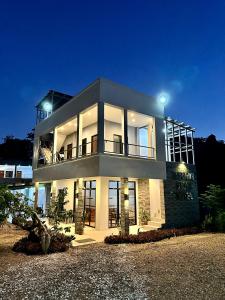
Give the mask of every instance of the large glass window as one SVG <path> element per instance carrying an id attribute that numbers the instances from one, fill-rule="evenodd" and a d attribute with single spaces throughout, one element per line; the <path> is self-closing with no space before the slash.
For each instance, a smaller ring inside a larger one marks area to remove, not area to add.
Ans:
<path id="1" fill-rule="evenodd" d="M 96 181 L 84 181 L 84 188 L 83 192 L 84 202 L 84 209 L 85 225 L 92 226 L 90 227 L 95 227 L 96 211 Z"/>
<path id="2" fill-rule="evenodd" d="M 105 152 L 115 154 L 124 154 L 124 132 L 123 134 L 124 128 L 124 116 L 123 109 L 108 104 L 104 104 L 104 136 Z"/>
<path id="3" fill-rule="evenodd" d="M 121 204 L 120 193 L 120 181 L 109 181 L 109 228 L 111 228 L 119 226 L 120 222 L 120 213 L 121 215 L 120 208 Z M 136 182 L 134 181 L 129 181 L 128 183 L 129 195 L 129 224 L 131 225 L 135 225 L 137 220 L 136 215 Z"/>
<path id="4" fill-rule="evenodd" d="M 155 158 L 155 125 L 154 118 L 149 116 L 138 113 L 132 111 L 128 111 L 128 155 L 133 156 L 145 158 Z"/>

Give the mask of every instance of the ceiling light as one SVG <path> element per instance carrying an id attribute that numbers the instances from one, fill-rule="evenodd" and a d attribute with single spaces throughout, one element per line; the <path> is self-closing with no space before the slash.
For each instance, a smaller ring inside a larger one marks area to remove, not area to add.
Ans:
<path id="1" fill-rule="evenodd" d="M 132 122 L 135 122 L 135 119 L 133 117 Z"/>
<path id="2" fill-rule="evenodd" d="M 134 117 L 134 113 L 131 113 L 131 117 Z"/>

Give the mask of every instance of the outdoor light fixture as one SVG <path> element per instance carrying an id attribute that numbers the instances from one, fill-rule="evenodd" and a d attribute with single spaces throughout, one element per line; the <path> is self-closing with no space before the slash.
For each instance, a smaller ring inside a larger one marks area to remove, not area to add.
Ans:
<path id="1" fill-rule="evenodd" d="M 158 96 L 157 98 L 159 103 L 164 106 L 167 104 L 170 98 L 170 95 L 169 94 L 165 92 L 161 92 Z"/>
<path id="2" fill-rule="evenodd" d="M 52 104 L 49 102 L 47 101 L 43 103 L 43 109 L 48 113 L 52 111 Z"/>

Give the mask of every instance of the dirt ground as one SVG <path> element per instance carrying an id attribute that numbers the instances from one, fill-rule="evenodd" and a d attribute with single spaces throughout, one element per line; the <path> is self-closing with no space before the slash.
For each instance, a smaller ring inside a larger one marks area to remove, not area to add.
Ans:
<path id="1" fill-rule="evenodd" d="M 29 256 L 13 253 L 10 249 L 15 241 L 24 235 L 24 231 L 12 229 L 0 229 L 0 299 L 89 299 L 225 299 L 225 234 L 201 234 L 174 238 L 152 244 L 134 245 L 105 245 L 101 243 L 77 247 L 70 250 L 66 253 L 61 253 L 44 256 Z"/>

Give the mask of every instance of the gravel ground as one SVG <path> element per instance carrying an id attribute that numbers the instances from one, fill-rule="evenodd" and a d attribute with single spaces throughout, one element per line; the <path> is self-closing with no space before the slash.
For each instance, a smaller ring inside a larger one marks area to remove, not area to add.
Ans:
<path id="1" fill-rule="evenodd" d="M 221 234 L 198 234 L 200 235 L 180 237 L 162 241 L 154 244 L 109 246 L 101 243 L 73 248 L 66 253 L 62 253 L 45 256 L 28 257 L 22 254 L 15 254 L 5 249 L 0 256 L 0 299 L 99 299 L 225 299 L 225 235 Z"/>

